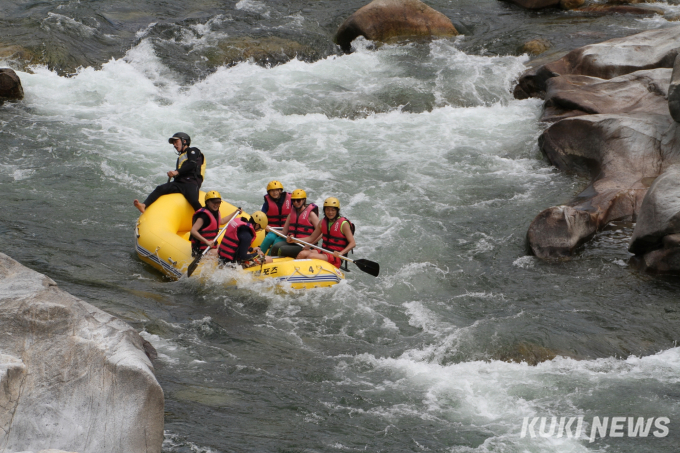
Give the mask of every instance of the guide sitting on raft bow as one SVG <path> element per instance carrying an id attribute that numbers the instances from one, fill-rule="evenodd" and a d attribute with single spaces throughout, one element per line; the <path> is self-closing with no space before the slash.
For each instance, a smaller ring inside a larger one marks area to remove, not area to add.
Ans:
<path id="1" fill-rule="evenodd" d="M 190 136 L 182 132 L 177 132 L 167 141 L 173 145 L 178 155 L 176 163 L 176 169 L 168 171 L 167 175 L 169 179 L 167 183 L 157 186 L 154 190 L 146 199 L 142 204 L 136 198 L 133 203 L 136 208 L 142 213 L 154 202 L 161 196 L 172 193 L 182 193 L 195 211 L 200 210 L 202 206 L 199 201 L 199 190 L 203 181 L 205 169 L 205 158 L 199 149 L 194 147 L 190 147 L 191 140 Z M 169 181 L 174 177 L 174 181 Z"/>
<path id="2" fill-rule="evenodd" d="M 227 264 L 232 263 L 241 265 L 245 268 L 255 265 L 272 262 L 272 257 L 265 257 L 260 248 L 260 247 L 251 248 L 252 245 L 256 238 L 257 232 L 263 229 L 267 226 L 268 222 L 267 216 L 261 211 L 254 212 L 250 219 L 243 217 L 237 217 L 232 220 L 226 230 L 218 249 L 218 253 L 220 264 Z"/>
<path id="3" fill-rule="evenodd" d="M 338 199 L 334 197 L 329 197 L 324 202 L 324 219 L 318 223 L 311 236 L 304 238 L 299 238 L 300 240 L 314 245 L 323 235 L 323 243 L 322 248 L 332 251 L 332 254 L 321 251 L 313 251 L 306 245 L 302 251 L 297 255 L 297 259 L 318 259 L 327 261 L 339 269 L 343 261 L 339 256 L 346 256 L 349 251 L 353 249 L 356 245 L 353 234 L 353 224 L 346 218 L 340 216 L 340 203 Z M 294 243 L 294 239 L 292 235 L 288 235 L 287 242 Z"/>
<path id="4" fill-rule="evenodd" d="M 305 191 L 301 189 L 297 189 L 292 192 L 291 198 L 293 205 L 293 209 L 288 216 L 284 225 L 282 232 L 285 235 L 289 235 L 295 238 L 301 238 L 310 236 L 319 225 L 318 206 L 312 203 L 306 204 L 307 196 Z M 281 239 L 272 245 L 270 255 L 296 258 L 302 249 L 302 246 L 298 244 L 290 244 Z"/>

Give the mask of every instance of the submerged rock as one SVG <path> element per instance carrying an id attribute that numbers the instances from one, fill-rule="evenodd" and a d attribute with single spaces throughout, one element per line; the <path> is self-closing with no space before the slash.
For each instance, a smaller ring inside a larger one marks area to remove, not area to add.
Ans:
<path id="1" fill-rule="evenodd" d="M 0 105 L 5 101 L 20 100 L 24 98 L 24 94 L 20 79 L 14 70 L 7 68 L 0 68 Z"/>
<path id="2" fill-rule="evenodd" d="M 570 52 L 559 60 L 528 70 L 520 78 L 514 92 L 515 98 L 522 99 L 530 97 L 544 98 L 548 80 L 559 75 L 581 75 L 609 79 L 644 69 L 665 68 L 672 68 L 680 47 L 680 26 L 647 31 L 630 36 L 611 40 L 578 48 Z"/>
<path id="3" fill-rule="evenodd" d="M 354 13 L 340 25 L 333 40 L 346 52 L 351 51 L 351 42 L 361 35 L 370 40 L 384 42 L 404 37 L 446 37 L 459 35 L 457 31 L 449 19 L 443 14 L 437 11 L 418 0 L 374 0 Z"/>
<path id="4" fill-rule="evenodd" d="M 82 453 L 160 452 L 163 439 L 164 406 L 163 392 L 155 378 L 152 365 L 144 351 L 143 340 L 136 331 L 120 320 L 58 289 L 54 281 L 21 265 L 4 254 L 0 254 L 0 393 L 0 443 L 6 451 L 39 451 L 45 448 L 54 448 Z"/>
<path id="5" fill-rule="evenodd" d="M 544 39 L 535 39 L 524 43 L 521 49 L 521 53 L 527 53 L 533 55 L 538 55 L 548 50 L 551 46 L 550 42 Z"/>
<path id="6" fill-rule="evenodd" d="M 243 61 L 251 60 L 260 65 L 270 66 L 285 63 L 295 58 L 307 61 L 314 61 L 321 57 L 320 51 L 296 41 L 275 37 L 264 37 L 260 38 L 246 37 L 238 37 L 220 41 L 217 46 L 210 49 L 205 55 L 212 66 L 217 67 L 225 64 L 230 65 Z"/>
<path id="7" fill-rule="evenodd" d="M 622 14 L 631 14 L 644 16 L 663 15 L 666 13 L 663 9 L 650 6 L 635 6 L 616 4 L 611 4 L 607 5 L 593 5 L 579 8 L 575 11 L 599 15 Z"/>
<path id="8" fill-rule="evenodd" d="M 638 71 L 608 80 L 594 77 L 575 75 L 564 75 L 548 79 L 546 86 L 544 109 L 541 121 L 552 122 L 565 118 L 589 114 L 618 113 L 651 113 L 664 115 L 669 113 L 669 103 L 667 99 L 672 70 L 667 68 Z"/>
<path id="9" fill-rule="evenodd" d="M 560 4 L 560 0 L 505 0 L 523 8 L 528 9 L 534 10 L 547 8 L 554 7 L 558 7 Z"/>

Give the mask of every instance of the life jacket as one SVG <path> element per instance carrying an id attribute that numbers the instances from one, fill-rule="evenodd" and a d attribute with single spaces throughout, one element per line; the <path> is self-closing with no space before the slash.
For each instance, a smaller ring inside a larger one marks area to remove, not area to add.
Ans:
<path id="1" fill-rule="evenodd" d="M 216 238 L 219 231 L 219 227 L 221 223 L 221 216 L 219 210 L 217 212 L 217 217 L 207 208 L 203 207 L 195 212 L 192 218 L 192 225 L 195 224 L 201 213 L 205 213 L 209 219 L 209 223 L 202 226 L 198 231 L 205 239 L 212 241 Z M 192 235 L 190 240 L 194 249 L 198 248 L 202 252 L 208 247 L 201 241 Z"/>
<path id="2" fill-rule="evenodd" d="M 242 218 L 234 218 L 227 228 L 218 249 L 218 254 L 220 258 L 229 261 L 235 261 L 235 254 L 239 245 L 238 234 L 238 229 L 242 226 L 248 226 L 252 234 L 251 246 L 256 238 L 256 233 L 252 224 Z"/>
<path id="3" fill-rule="evenodd" d="M 195 178 L 199 182 L 199 186 L 203 182 L 205 174 L 206 162 L 205 156 L 201 152 L 198 148 L 190 147 L 178 156 L 176 167 L 177 172 L 188 160 L 188 153 L 191 151 L 198 154 L 198 159 L 200 159 L 200 165 L 198 165 L 191 176 Z M 196 164 L 199 164 L 198 160 Z"/>
<path id="4" fill-rule="evenodd" d="M 344 217 L 340 217 L 334 221 L 329 232 L 328 224 L 328 220 L 324 217 L 321 224 L 321 230 L 323 237 L 323 243 L 322 247 L 328 250 L 340 252 L 347 246 L 349 242 L 342 232 L 341 227 L 345 221 L 349 222 L 352 233 L 354 233 L 355 228 L 351 221 Z"/>
<path id="5" fill-rule="evenodd" d="M 280 196 L 285 197 L 280 210 L 276 201 L 267 194 L 263 197 L 268 205 L 268 210 L 266 213 L 268 220 L 268 225 L 271 227 L 283 227 L 288 216 L 292 209 L 291 193 L 283 192 Z"/>
<path id="6" fill-rule="evenodd" d="M 313 233 L 315 227 L 314 226 L 309 219 L 310 213 L 314 212 L 318 215 L 318 206 L 312 203 L 307 206 L 299 216 L 295 208 L 293 208 L 289 215 L 289 221 L 288 234 L 292 235 L 295 238 L 299 238 L 309 236 Z"/>

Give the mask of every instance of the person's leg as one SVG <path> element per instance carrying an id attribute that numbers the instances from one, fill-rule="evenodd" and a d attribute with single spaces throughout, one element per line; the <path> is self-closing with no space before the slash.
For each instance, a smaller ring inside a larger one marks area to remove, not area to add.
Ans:
<path id="1" fill-rule="evenodd" d="M 293 244 L 289 244 L 285 241 L 287 240 L 281 238 L 281 240 L 274 243 L 271 248 L 270 251 L 270 256 L 276 257 L 277 256 L 288 256 L 282 254 L 281 251 L 284 247 L 292 245 L 298 247 L 297 245 Z"/>
<path id="2" fill-rule="evenodd" d="M 296 258 L 302 250 L 301 246 L 297 244 L 291 244 L 285 243 L 284 245 L 280 246 L 278 252 L 278 256 L 285 257 L 289 257 Z"/>
<path id="3" fill-rule="evenodd" d="M 269 248 L 275 244 L 281 241 L 285 241 L 285 239 L 281 238 L 273 232 L 268 232 L 260 246 L 260 249 L 267 255 L 271 255 Z"/>
<path id="4" fill-rule="evenodd" d="M 143 203 L 146 209 L 161 196 L 172 193 L 176 193 L 180 192 L 179 188 L 177 183 L 173 182 L 169 182 L 158 186 L 152 192 L 146 199 Z"/>
<path id="5" fill-rule="evenodd" d="M 184 196 L 190 204 L 195 212 L 203 207 L 199 200 L 199 189 L 198 185 L 188 183 L 186 184 L 178 184 L 182 186 L 180 189 Z"/>

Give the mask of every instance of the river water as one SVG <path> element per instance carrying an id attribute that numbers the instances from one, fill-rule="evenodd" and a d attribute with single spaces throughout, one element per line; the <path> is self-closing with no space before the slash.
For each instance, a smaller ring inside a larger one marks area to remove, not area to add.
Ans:
<path id="1" fill-rule="evenodd" d="M 166 397 L 164 452 L 327 452 L 331 451 L 564 452 L 671 452 L 680 441 L 680 349 L 676 345 L 680 320 L 677 278 L 645 275 L 628 266 L 627 246 L 634 224 L 612 224 L 569 261 L 548 264 L 526 254 L 525 236 L 529 223 L 543 208 L 567 202 L 589 183 L 581 176 L 560 174 L 542 158 L 536 142 L 543 129 L 540 100 L 513 100 L 510 90 L 530 59 L 517 51 L 522 42 L 539 36 L 551 41 L 555 52 L 647 29 L 670 26 L 680 7 L 670 3 L 654 4 L 667 12 L 663 17 L 612 16 L 590 17 L 559 11 L 532 13 L 497 1 L 438 1 L 429 3 L 452 18 L 462 37 L 381 47 L 360 39 L 351 55 L 340 55 L 330 41 L 335 28 L 363 2 L 298 1 L 180 2 L 100 2 L 82 1 L 2 3 L 3 43 L 28 46 L 50 65 L 26 68 L 11 60 L 3 63 L 18 69 L 27 98 L 0 107 L 0 185 L 3 195 L 0 213 L 0 250 L 58 282 L 63 289 L 133 324 L 160 352 L 154 367 Z M 188 132 L 209 161 L 204 190 L 219 190 L 223 197 L 251 212 L 259 208 L 267 181 L 280 179 L 288 189 L 304 188 L 315 203 L 334 195 L 357 226 L 355 257 L 380 262 L 382 275 L 376 279 L 355 269 L 336 287 L 291 293 L 243 280 L 238 288 L 227 286 L 229 271 L 216 272 L 207 282 L 167 280 L 136 257 L 132 235 L 137 213 L 130 203 L 162 183 L 175 158 L 166 138 L 180 130 Z M 301 41 L 309 51 L 292 60 L 280 54 L 270 61 L 218 61 L 211 57 L 225 40 L 262 38 Z M 667 436 L 630 437 L 590 436 L 593 418 L 620 417 L 669 418 Z M 583 438 L 521 436 L 525 417 L 584 417 Z M 532 365 L 510 361 L 547 356 L 556 358 Z"/>

